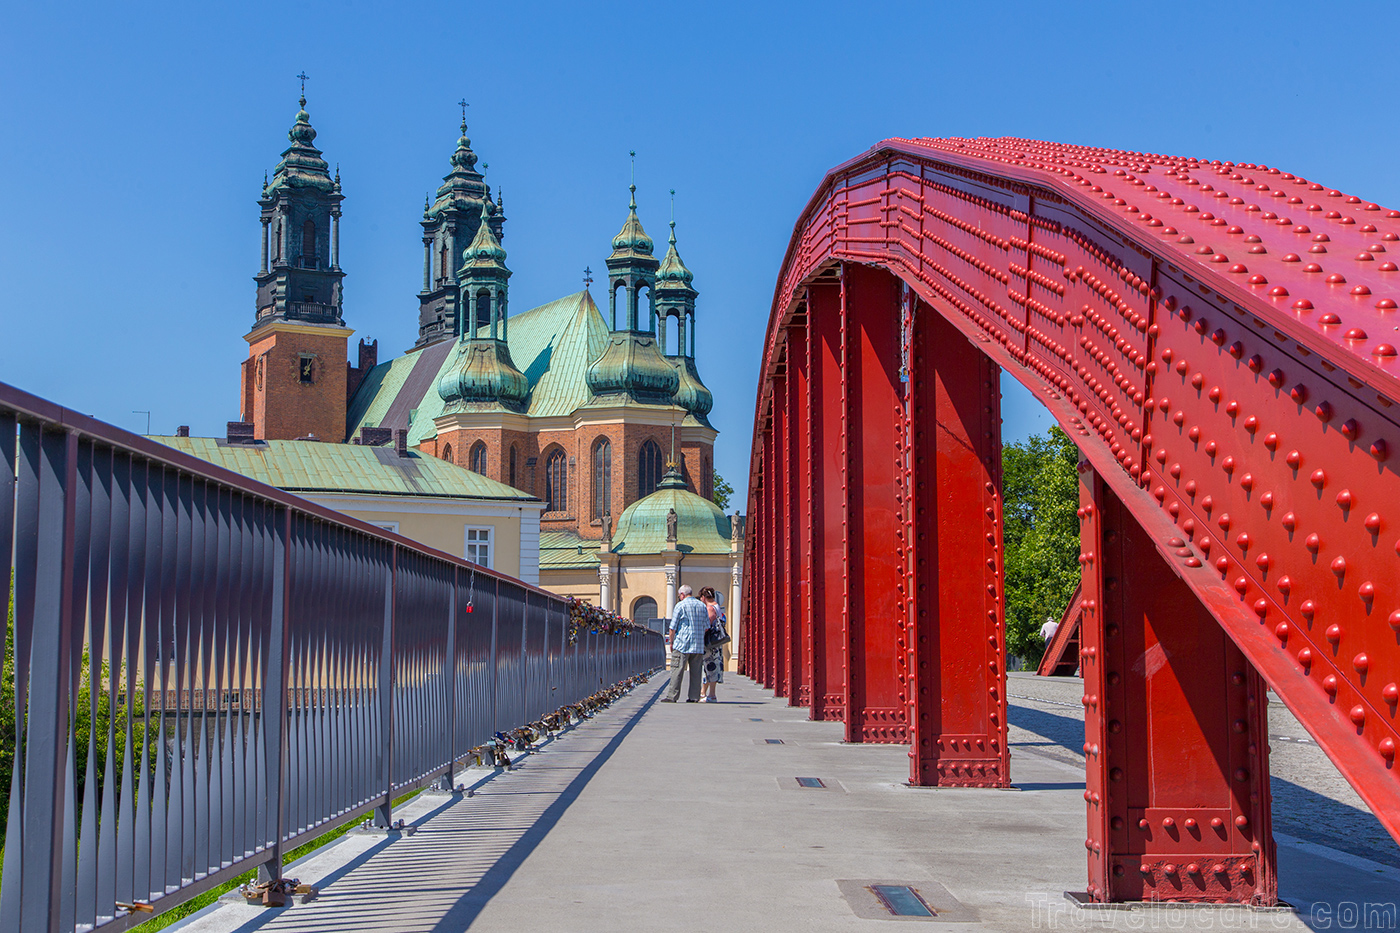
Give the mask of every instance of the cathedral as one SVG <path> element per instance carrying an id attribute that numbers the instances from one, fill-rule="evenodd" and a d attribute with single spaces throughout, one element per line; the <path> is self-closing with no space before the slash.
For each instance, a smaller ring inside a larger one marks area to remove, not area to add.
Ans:
<path id="1" fill-rule="evenodd" d="M 303 96 L 286 148 L 260 199 L 262 233 L 255 316 L 241 378 L 241 416 L 256 439 L 378 446 L 399 442 L 416 456 L 436 458 L 538 498 L 540 586 L 642 619 L 669 611 L 677 584 L 714 585 L 727 603 L 737 591 L 741 523 L 713 504 L 715 430 L 708 420 L 714 398 L 701 380 L 695 360 L 696 288 L 676 245 L 674 219 L 663 258 L 640 221 L 634 183 L 627 215 L 606 259 L 607 313 L 596 305 L 588 289 L 512 315 L 503 199 L 484 181 L 463 120 L 449 171 L 422 213 L 423 266 L 413 346 L 381 363 L 377 342 L 359 341 L 354 359 L 346 360 L 351 332 L 342 315 L 344 273 L 340 264 L 341 179 L 321 155 Z"/>

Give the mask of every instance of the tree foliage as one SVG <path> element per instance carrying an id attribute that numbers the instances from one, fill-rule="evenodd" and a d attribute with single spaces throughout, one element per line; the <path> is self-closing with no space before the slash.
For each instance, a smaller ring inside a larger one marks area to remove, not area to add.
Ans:
<path id="1" fill-rule="evenodd" d="M 732 485 L 727 481 L 716 471 L 714 475 L 712 501 L 723 510 L 727 512 L 731 497 L 734 491 Z"/>
<path id="2" fill-rule="evenodd" d="M 1059 620 L 1080 580 L 1079 553 L 1078 490 L 1077 465 L 1081 455 L 1067 434 L 1055 426 L 1046 435 L 1003 446 L 1004 555 L 1007 652 L 1022 657 L 1028 665 L 1037 664 L 1045 649 L 1039 628 L 1048 619 Z"/>

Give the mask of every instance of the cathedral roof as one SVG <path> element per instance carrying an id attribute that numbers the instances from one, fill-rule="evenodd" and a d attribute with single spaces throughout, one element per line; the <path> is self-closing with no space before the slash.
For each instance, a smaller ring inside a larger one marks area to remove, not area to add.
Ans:
<path id="1" fill-rule="evenodd" d="M 674 359 L 679 379 L 679 385 L 674 396 L 675 402 L 701 422 L 708 425 L 707 416 L 713 407 L 713 394 L 701 381 L 694 359 L 688 356 L 683 355 Z"/>
<path id="2" fill-rule="evenodd" d="M 566 417 L 594 399 L 586 380 L 587 366 L 601 355 L 609 337 L 608 325 L 586 289 L 509 318 L 507 343 L 514 365 L 526 376 L 530 389 L 529 406 L 525 413 L 535 417 Z M 393 359 L 374 368 L 352 400 L 348 418 L 351 437 L 365 426 L 408 428 L 411 447 L 436 434 L 433 419 L 441 415 L 445 404 L 435 388 L 454 362 L 457 341 L 446 340 Z M 488 337 L 488 329 L 482 328 L 477 337 Z"/>
<path id="3" fill-rule="evenodd" d="M 265 189 L 265 197 L 280 188 L 313 188 L 329 192 L 335 189 L 337 183 L 330 178 L 328 162 L 321 158 L 322 152 L 313 145 L 317 133 L 310 123 L 308 112 L 305 108 L 306 100 L 303 95 L 299 102 L 301 107 L 288 134 L 291 145 L 283 152 L 281 160 L 276 167 L 272 181 Z"/>
<path id="4" fill-rule="evenodd" d="M 216 438 L 154 436 L 151 439 L 255 480 L 298 494 L 328 493 L 476 499 L 540 501 L 532 495 L 434 457 L 413 453 L 401 458 L 392 446 L 378 447 L 306 441 L 268 440 L 252 445 L 229 445 Z"/>
<path id="5" fill-rule="evenodd" d="M 677 549 L 685 553 L 706 554 L 730 554 L 731 521 L 722 509 L 713 502 L 690 491 L 681 475 L 673 468 L 668 470 L 655 492 L 634 502 L 623 511 L 613 535 L 613 552 L 621 555 L 636 554 L 657 554 L 667 549 L 667 516 L 673 508 L 677 515 Z"/>

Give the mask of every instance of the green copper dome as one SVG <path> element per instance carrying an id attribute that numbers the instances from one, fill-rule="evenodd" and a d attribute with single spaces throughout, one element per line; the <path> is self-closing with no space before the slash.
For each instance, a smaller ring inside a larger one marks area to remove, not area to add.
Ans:
<path id="1" fill-rule="evenodd" d="M 491 338 L 474 338 L 459 344 L 438 385 L 438 393 L 445 402 L 444 413 L 451 413 L 469 407 L 470 403 L 497 403 L 513 410 L 522 410 L 529 393 L 529 381 L 514 365 L 505 340 Z"/>
<path id="2" fill-rule="evenodd" d="M 309 120 L 309 115 L 305 108 L 306 100 L 303 96 L 299 102 L 301 107 L 288 134 L 291 144 L 276 167 L 272 181 L 265 189 L 265 197 L 280 188 L 313 188 L 328 191 L 334 190 L 335 184 L 330 177 L 328 163 L 321 158 L 322 154 L 313 144 L 317 134 Z"/>
<path id="3" fill-rule="evenodd" d="M 488 199 L 483 206 L 480 224 L 473 240 L 463 252 L 463 267 L 484 270 L 497 269 L 508 272 L 503 264 L 507 254 L 489 223 L 493 206 Z"/>
<path id="4" fill-rule="evenodd" d="M 655 336 L 649 332 L 623 330 L 610 332 L 608 344 L 601 355 L 588 368 L 586 377 L 588 385 L 595 395 L 624 393 L 639 401 L 670 402 L 680 383 L 675 367 L 666 360 L 656 342 Z"/>
<path id="5" fill-rule="evenodd" d="M 629 214 L 619 234 L 614 237 L 612 243 L 614 251 L 611 258 L 616 259 L 643 257 L 652 257 L 654 252 L 654 241 L 645 232 L 638 217 L 635 196 L 636 185 L 629 185 L 631 196 Z"/>
<path id="6" fill-rule="evenodd" d="M 675 402 L 702 421 L 707 421 L 706 417 L 713 407 L 714 400 L 711 392 L 701 381 L 693 358 L 683 355 L 676 360 L 679 383 L 674 396 Z"/>
<path id="7" fill-rule="evenodd" d="M 453 209 L 473 211 L 480 210 L 489 199 L 489 187 L 484 181 L 484 176 L 475 169 L 479 157 L 471 148 L 471 140 L 466 134 L 467 127 L 464 120 L 460 128 L 461 132 L 455 149 L 450 158 L 452 169 L 443 179 L 443 183 L 438 189 L 430 207 L 425 209 L 425 218 L 432 218 L 444 211 Z"/>
<path id="8" fill-rule="evenodd" d="M 677 538 L 675 547 L 682 552 L 704 554 L 730 554 L 731 521 L 716 504 L 690 491 L 680 473 L 672 466 L 663 478 L 655 492 L 634 502 L 622 513 L 613 536 L 613 552 L 621 554 L 655 554 L 667 549 L 667 516 L 673 508 L 677 516 Z"/>
<path id="9" fill-rule="evenodd" d="M 674 219 L 670 224 L 669 248 L 661 263 L 658 273 L 658 289 L 668 286 L 678 286 L 689 287 L 693 279 L 693 274 L 683 262 L 676 248 L 675 225 Z"/>

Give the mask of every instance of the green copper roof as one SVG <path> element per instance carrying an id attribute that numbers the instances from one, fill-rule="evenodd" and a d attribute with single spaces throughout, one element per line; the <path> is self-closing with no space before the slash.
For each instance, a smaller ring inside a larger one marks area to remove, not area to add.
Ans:
<path id="1" fill-rule="evenodd" d="M 631 196 L 629 214 L 620 232 L 613 240 L 614 251 L 609 260 L 640 259 L 654 267 L 654 241 L 644 230 L 638 217 L 635 196 L 636 185 L 630 185 Z"/>
<path id="2" fill-rule="evenodd" d="M 457 344 L 445 373 L 437 384 L 438 393 L 444 402 L 444 411 L 465 410 L 477 404 L 500 405 L 519 411 L 529 394 L 528 379 L 514 366 L 506 341 L 487 337 L 478 337 Z"/>
<path id="3" fill-rule="evenodd" d="M 474 238 L 463 253 L 462 266 L 467 273 L 485 271 L 497 273 L 503 273 L 507 278 L 510 274 L 504 263 L 506 252 L 490 227 L 489 220 L 494 207 L 489 200 L 484 202 L 479 226 Z"/>
<path id="4" fill-rule="evenodd" d="M 619 330 L 610 333 L 603 353 L 587 369 L 587 384 L 594 394 L 605 399 L 609 396 L 624 395 L 636 400 L 668 405 L 679 384 L 679 378 L 675 368 L 663 356 L 653 333 L 646 331 Z"/>
<path id="5" fill-rule="evenodd" d="M 731 521 L 716 504 L 688 490 L 679 473 L 670 469 L 655 492 L 633 503 L 622 513 L 613 536 L 613 552 L 619 554 L 657 554 L 667 549 L 667 515 L 673 508 L 677 515 L 677 548 L 680 552 L 702 554 L 730 554 Z"/>
<path id="6" fill-rule="evenodd" d="M 334 190 L 335 184 L 330 177 L 328 163 L 321 158 L 322 153 L 313 144 L 317 134 L 309 120 L 309 115 L 305 108 L 306 100 L 303 95 L 299 102 L 301 107 L 288 134 L 291 146 L 283 152 L 281 160 L 277 166 L 271 183 L 265 189 L 265 197 L 277 188 L 314 188 L 326 191 Z"/>
<path id="7" fill-rule="evenodd" d="M 356 445 L 298 441 L 271 440 L 252 445 L 228 445 L 215 438 L 152 437 L 156 441 L 261 482 L 295 493 L 340 493 L 535 502 L 540 501 L 532 495 L 434 457 L 412 453 L 400 458 L 392 447 L 364 447 Z"/>
<path id="8" fill-rule="evenodd" d="M 598 552 L 599 542 L 585 539 L 573 532 L 540 532 L 540 565 L 542 569 L 562 570 L 569 569 L 591 569 L 596 571 L 598 563 Z"/>
<path id="9" fill-rule="evenodd" d="M 708 426 L 707 414 L 713 409 L 713 394 L 701 381 L 693 358 L 683 355 L 676 358 L 669 358 L 674 361 L 679 379 L 679 386 L 674 395 L 675 402 Z"/>
<path id="10" fill-rule="evenodd" d="M 435 217 L 444 210 L 455 208 L 480 208 L 489 196 L 489 186 L 485 184 L 484 177 L 474 169 L 479 157 L 471 150 L 471 141 L 466 134 L 465 119 L 461 125 L 461 135 L 457 142 L 457 147 L 451 157 L 452 170 L 446 175 L 431 206 L 425 205 L 425 218 Z"/>
<path id="11" fill-rule="evenodd" d="M 658 291 L 666 288 L 690 290 L 690 298 L 696 294 L 691 286 L 693 274 L 685 265 L 676 248 L 675 223 L 673 219 L 670 224 L 669 248 L 661 263 L 658 273 Z"/>

